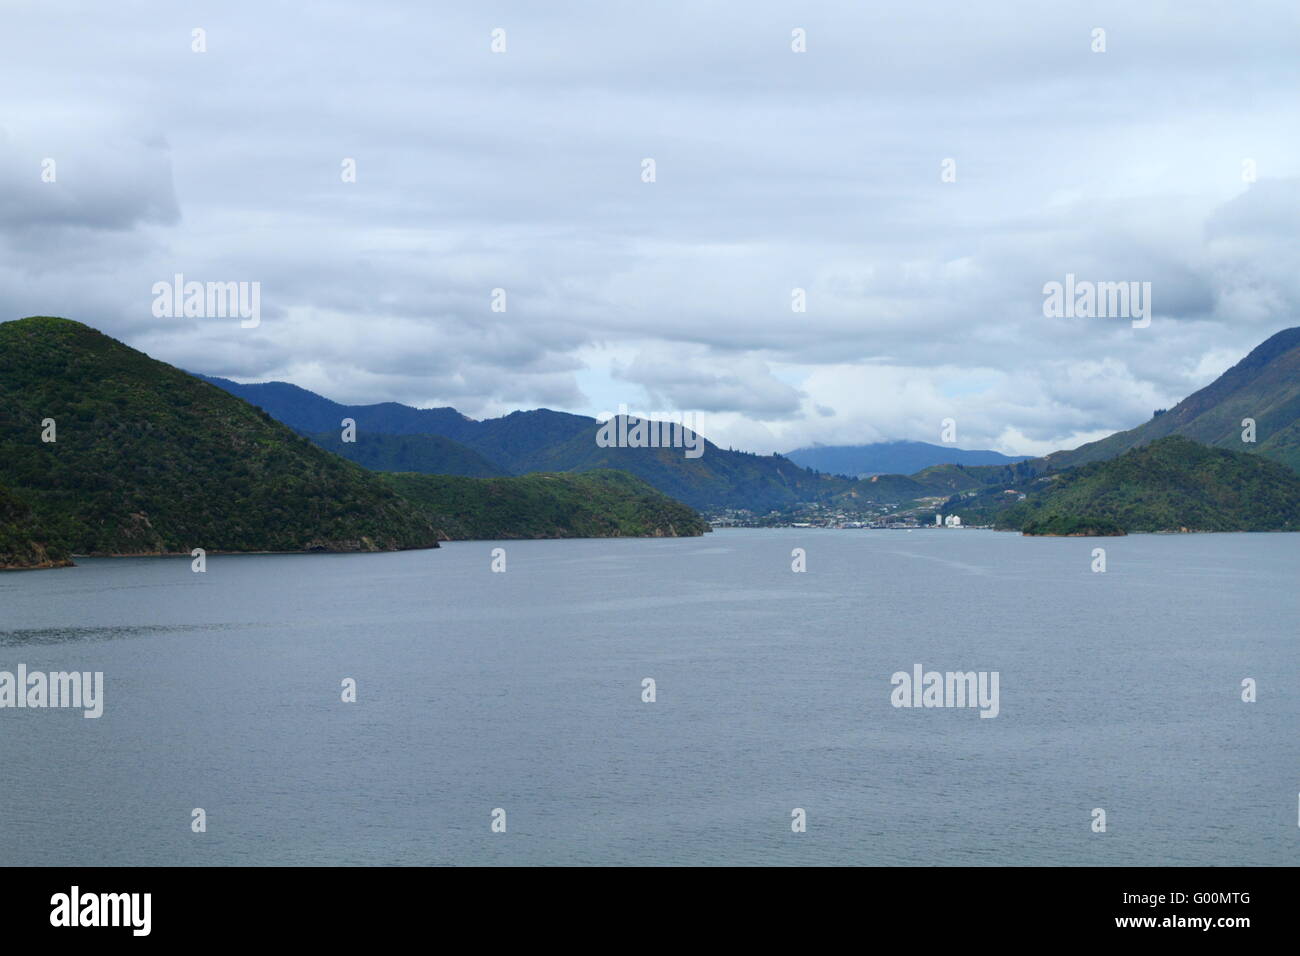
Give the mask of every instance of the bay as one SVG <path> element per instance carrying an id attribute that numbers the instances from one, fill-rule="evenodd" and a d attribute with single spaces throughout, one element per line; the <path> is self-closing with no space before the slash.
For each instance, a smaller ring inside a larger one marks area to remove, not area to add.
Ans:
<path id="1" fill-rule="evenodd" d="M 0 669 L 104 671 L 104 716 L 87 720 L 76 710 L 0 709 L 0 865 L 872 864 L 1293 865 L 1297 862 L 1297 771 L 1300 767 L 1300 646 L 1297 642 L 1300 535 L 1143 535 L 1106 539 L 1038 539 L 979 531 L 720 530 L 702 538 L 449 543 L 440 550 L 368 555 L 210 555 L 206 574 L 191 573 L 189 559 L 84 559 L 74 569 L 0 575 Z M 893 708 L 890 676 L 919 664 L 928 670 L 999 672 L 999 716 L 983 720 L 976 709 Z M 1093 547 L 1107 549 L 1107 573 L 1091 572 Z M 806 810 L 807 833 L 791 832 L 792 809 Z M 1258 702 L 1241 701 L 1242 679 L 1257 681 Z M 792 549 L 806 550 L 807 572 L 791 572 Z M 192 809 L 205 809 L 207 832 L 191 832 Z M 490 570 L 495 547 L 506 549 L 506 573 Z M 493 809 L 506 810 L 506 833 L 491 832 Z M 1092 832 L 1093 808 L 1106 810 L 1107 832 Z M 340 700 L 345 678 L 356 680 L 357 702 Z M 656 701 L 642 702 L 643 679 L 655 680 Z"/>

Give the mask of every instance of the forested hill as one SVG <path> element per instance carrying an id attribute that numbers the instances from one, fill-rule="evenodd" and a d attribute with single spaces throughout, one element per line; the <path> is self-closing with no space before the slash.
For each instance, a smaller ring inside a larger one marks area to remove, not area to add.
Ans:
<path id="1" fill-rule="evenodd" d="M 230 392 L 143 354 L 83 324 L 59 318 L 36 317 L 0 324 L 0 569 L 59 567 L 76 555 L 189 554 L 195 547 L 210 552 L 376 551 L 434 547 L 448 538 L 700 534 L 709 529 L 694 511 L 627 475 L 566 476 L 488 484 L 482 478 L 406 483 L 419 501 L 406 500 L 387 478 L 331 453 Z M 409 466 L 452 458 L 469 474 L 494 475 L 496 467 L 472 450 L 435 436 L 393 436 L 361 447 Z"/>
<path id="2" fill-rule="evenodd" d="M 1258 454 L 1300 470 L 1300 328 L 1291 328 L 1272 335 L 1216 380 L 1141 425 L 1069 451 L 1056 452 L 1039 461 L 1044 469 L 1059 469 L 1113 457 L 1138 446 L 1168 435 L 1181 435 L 1207 445 Z M 1249 434 L 1246 419 L 1254 423 L 1253 436 Z"/>
<path id="3" fill-rule="evenodd" d="M 850 489 L 854 483 L 843 478 L 818 474 L 779 455 L 761 455 L 721 448 L 707 441 L 700 457 L 686 457 L 683 448 L 635 447 L 602 447 L 596 438 L 602 424 L 593 418 L 544 409 L 518 411 L 496 419 L 473 420 L 450 408 L 418 409 L 394 403 L 346 406 L 284 382 L 245 385 L 212 377 L 211 382 L 255 404 L 284 423 L 315 438 L 325 446 L 379 471 L 417 471 L 429 473 L 476 474 L 497 466 L 506 474 L 520 475 L 535 472 L 579 472 L 618 469 L 640 477 L 656 489 L 695 508 L 742 508 L 760 511 L 783 508 L 805 501 L 828 501 Z M 339 437 L 344 418 L 356 422 L 355 443 L 344 446 Z M 437 435 L 444 441 L 419 443 L 418 435 Z M 410 440 L 396 443 L 393 436 L 405 436 Z"/>
<path id="4" fill-rule="evenodd" d="M 212 551 L 366 551 L 436 547 L 441 534 L 422 513 L 411 510 L 380 477 L 324 451 L 244 401 L 77 322 L 51 317 L 36 317 L 0 324 L 0 481 L 25 508 L 49 547 L 72 554 L 189 553 L 194 547 Z"/>
<path id="5" fill-rule="evenodd" d="M 955 497 L 942 507 L 948 513 L 960 513 L 967 524 L 990 523 L 996 527 L 1045 534 L 1066 534 L 1201 531 L 1300 531 L 1300 475 L 1284 465 L 1259 456 L 1206 446 L 1181 436 L 1167 436 L 1110 459 L 1034 478 L 1010 489 L 992 487 L 973 497 Z"/>
<path id="6" fill-rule="evenodd" d="M 645 536 L 656 537 L 694 536 L 709 532 L 709 525 L 692 509 L 658 491 L 640 479 L 621 471 L 598 470 L 577 474 L 537 473 L 519 477 L 483 478 L 393 472 L 384 476 L 402 496 L 427 510 L 431 519 L 456 539 L 556 538 Z"/>

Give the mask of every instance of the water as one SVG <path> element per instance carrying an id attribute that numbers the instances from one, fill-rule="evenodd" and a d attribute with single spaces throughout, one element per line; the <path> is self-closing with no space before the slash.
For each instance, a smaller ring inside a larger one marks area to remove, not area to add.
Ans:
<path id="1" fill-rule="evenodd" d="M 0 575 L 0 669 L 104 671 L 105 715 L 90 721 L 74 711 L 0 709 L 0 864 L 874 864 L 1295 865 L 1298 845 L 1300 535 L 1211 535 L 1039 540 L 977 530 L 875 531 L 723 530 L 699 539 L 470 542 L 405 554 L 209 557 L 207 574 L 192 574 L 188 559 L 88 559 L 72 570 Z M 894 709 L 889 677 L 918 663 L 935 670 L 998 670 L 1001 714 L 985 720 L 973 709 Z M 1091 549 L 1107 548 L 1108 573 L 1091 573 Z M 1258 680 L 1258 703 L 1240 701 L 1242 678 Z M 791 573 L 791 548 L 806 548 L 808 572 Z M 507 573 L 489 571 L 494 546 L 507 549 Z M 341 680 L 357 680 L 358 702 L 341 703 Z M 790 831 L 793 807 L 807 810 L 807 833 Z M 1092 808 L 1106 809 L 1107 833 L 1091 832 Z M 207 811 L 207 833 L 190 832 L 194 807 Z M 655 678 L 657 702 L 641 702 L 642 678 Z M 507 833 L 489 831 L 496 807 L 507 811 Z"/>

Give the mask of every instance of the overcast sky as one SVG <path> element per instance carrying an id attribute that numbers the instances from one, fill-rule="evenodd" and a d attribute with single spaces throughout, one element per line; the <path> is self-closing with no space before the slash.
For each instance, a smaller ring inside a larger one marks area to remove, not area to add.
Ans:
<path id="1" fill-rule="evenodd" d="M 1300 5 L 1279 3 L 807 2 L 394 2 L 322 3 L 3 0 L 0 10 L 0 320 L 45 313 L 79 319 L 181 368 L 248 381 L 288 380 L 340 401 L 451 405 L 477 418 L 542 406 L 579 412 L 694 412 L 708 438 L 753 451 L 901 438 L 939 442 L 942 419 L 956 419 L 959 445 L 1041 454 L 1137 424 L 1211 380 L 1270 334 L 1300 323 Z M 1044 318 L 1043 285 L 1070 274 L 1094 281 L 1151 281 L 1154 318 L 1146 329 L 1121 318 Z M 153 317 L 151 287 L 179 272 L 189 280 L 261 282 L 262 321 Z M 806 289 L 807 312 L 792 312 L 792 289 Z M 491 311 L 494 288 L 506 289 L 507 312 Z M 357 182 L 342 181 L 344 159 L 356 159 Z M 791 50 L 794 29 L 806 30 L 806 53 Z M 492 52 L 493 29 L 505 29 L 506 52 Z M 943 160 L 955 160 L 956 182 L 941 181 Z M 643 159 L 655 159 L 655 182 L 642 182 Z M 42 182 L 43 160 L 55 159 L 56 181 Z M 195 28 L 205 31 L 206 53 L 193 52 Z"/>

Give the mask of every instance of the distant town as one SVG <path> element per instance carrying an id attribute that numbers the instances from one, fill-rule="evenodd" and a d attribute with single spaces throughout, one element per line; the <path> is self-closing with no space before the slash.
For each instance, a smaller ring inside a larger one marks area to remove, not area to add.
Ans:
<path id="1" fill-rule="evenodd" d="M 959 515 L 942 515 L 937 510 L 944 498 L 930 498 L 911 503 L 904 509 L 897 503 L 874 503 L 865 509 L 853 509 L 814 503 L 801 504 L 791 508 L 771 511 L 763 514 L 744 509 L 720 509 L 706 512 L 705 516 L 712 527 L 765 528 L 885 529 L 896 530 L 912 530 L 924 528 L 957 529 L 976 526 L 964 525 Z"/>

